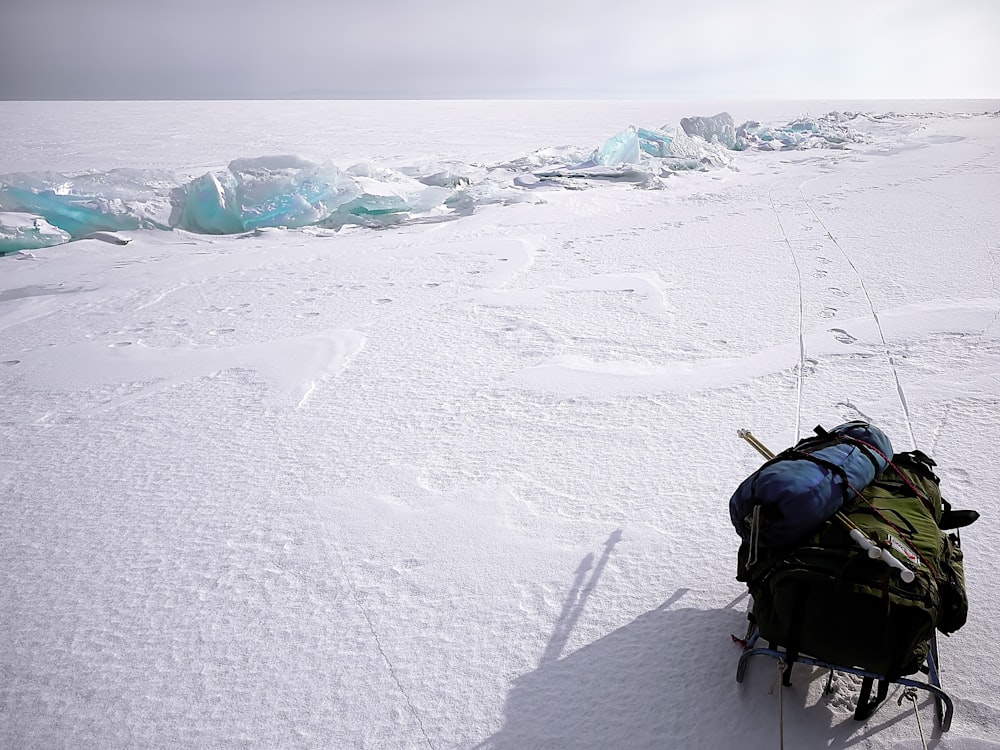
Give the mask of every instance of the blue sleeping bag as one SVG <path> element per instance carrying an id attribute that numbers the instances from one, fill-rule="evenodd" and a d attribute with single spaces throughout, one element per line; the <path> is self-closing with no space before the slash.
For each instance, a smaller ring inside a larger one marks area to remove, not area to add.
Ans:
<path id="1" fill-rule="evenodd" d="M 744 542 L 752 542 L 752 521 L 755 506 L 760 506 L 757 544 L 764 547 L 797 544 L 835 515 L 854 488 L 860 492 L 885 468 L 893 453 L 891 442 L 881 430 L 865 422 L 853 421 L 827 431 L 817 428 L 815 437 L 806 438 L 769 461 L 743 481 L 730 500 L 731 521 Z"/>

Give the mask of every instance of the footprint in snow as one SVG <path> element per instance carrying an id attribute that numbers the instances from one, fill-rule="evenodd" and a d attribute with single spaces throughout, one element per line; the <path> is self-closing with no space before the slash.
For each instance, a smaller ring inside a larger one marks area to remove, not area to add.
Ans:
<path id="1" fill-rule="evenodd" d="M 846 673 L 834 672 L 830 680 L 829 689 L 823 690 L 831 707 L 837 710 L 849 713 L 855 710 L 857 703 L 857 695 L 861 686 L 861 679 Z"/>
<path id="2" fill-rule="evenodd" d="M 950 468 L 941 472 L 941 473 L 948 482 L 966 485 L 971 484 L 971 478 L 969 473 L 967 470 L 959 468 Z"/>
<path id="3" fill-rule="evenodd" d="M 847 344 L 855 343 L 857 339 L 842 329 L 835 328 L 829 330 L 834 336 L 834 338 L 842 343 Z"/>

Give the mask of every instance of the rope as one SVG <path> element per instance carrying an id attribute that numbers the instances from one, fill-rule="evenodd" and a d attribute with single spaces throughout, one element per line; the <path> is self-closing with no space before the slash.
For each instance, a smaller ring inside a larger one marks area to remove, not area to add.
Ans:
<path id="1" fill-rule="evenodd" d="M 897 394 L 908 430 L 912 448 L 917 449 L 917 444 L 913 429 L 912 422 L 905 394 L 899 376 L 894 359 L 890 351 L 880 319 L 862 276 L 857 267 L 832 233 L 806 198 L 800 185 L 799 194 L 803 202 L 814 216 L 828 237 L 834 244 L 852 269 L 857 278 L 861 289 L 866 299 L 874 320 L 882 345 L 884 354 L 893 376 L 895 383 Z"/>
<path id="2" fill-rule="evenodd" d="M 923 750 L 928 750 L 927 742 L 923 730 L 917 703 L 917 693 L 915 688 L 911 687 L 907 687 L 900 696 L 897 704 L 901 706 L 904 699 L 908 699 L 912 702 L 915 716 L 917 721 L 918 729 Z"/>
<path id="3" fill-rule="evenodd" d="M 767 197 L 796 271 L 798 292 L 798 329 L 799 361 L 796 367 L 797 392 L 796 397 L 796 422 L 795 441 L 798 442 L 800 438 L 802 405 L 803 397 L 803 377 L 805 362 L 804 320 L 804 301 L 802 271 L 772 197 L 773 186 L 769 189 Z"/>
<path id="4" fill-rule="evenodd" d="M 784 660 L 778 660 L 778 677 L 777 675 L 778 687 L 779 719 L 779 750 L 784 750 L 784 731 L 783 708 L 783 678 L 785 667 L 786 666 Z"/>

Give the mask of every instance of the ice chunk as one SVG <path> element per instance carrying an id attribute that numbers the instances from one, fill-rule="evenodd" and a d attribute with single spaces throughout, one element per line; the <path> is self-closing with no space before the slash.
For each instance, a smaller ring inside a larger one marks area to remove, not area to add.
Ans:
<path id="1" fill-rule="evenodd" d="M 357 165 L 351 174 L 330 163 L 316 163 L 294 156 L 268 156 L 233 160 L 226 169 L 213 171 L 186 182 L 171 174 L 137 170 L 116 170 L 71 176 L 55 173 L 0 175 L 0 209 L 39 216 L 76 239 L 102 231 L 132 230 L 141 228 L 184 229 L 199 233 L 230 234 L 270 227 L 299 227 L 323 223 L 334 216 L 355 215 L 376 216 L 434 211 L 450 199 L 456 188 L 485 178 L 486 169 L 469 167 L 430 165 L 415 170 L 424 180 L 396 171 L 371 165 Z"/>
<path id="2" fill-rule="evenodd" d="M 99 231 L 82 236 L 80 239 L 93 239 L 115 245 L 123 246 L 128 244 L 131 242 L 131 238 L 122 236 L 112 232 Z"/>
<path id="3" fill-rule="evenodd" d="M 356 178 L 361 191 L 360 196 L 341 207 L 341 213 L 375 216 L 389 214 L 411 212 L 426 212 L 442 204 L 453 192 L 449 189 L 440 187 L 420 185 L 420 189 L 415 191 L 408 190 L 399 186 L 368 178 Z"/>
<path id="4" fill-rule="evenodd" d="M 225 234 L 242 232 L 244 228 L 241 218 L 241 209 L 237 204 L 235 195 L 236 183 L 230 171 L 219 173 L 208 173 L 191 181 L 185 188 L 185 196 L 180 226 L 195 232 L 214 234 Z"/>
<path id="5" fill-rule="evenodd" d="M 435 185 L 428 185 L 402 172 L 365 162 L 354 165 L 345 172 L 356 185 L 355 197 L 339 206 L 337 210 L 318 223 L 322 227 L 337 227 L 350 224 L 378 227 L 402 223 L 414 213 L 420 214 L 431 212 L 443 205 L 455 192 L 452 188 Z"/>
<path id="6" fill-rule="evenodd" d="M 640 148 L 638 130 L 633 126 L 629 126 L 627 129 L 609 138 L 596 152 L 593 157 L 596 164 L 603 166 L 613 166 L 623 164 L 637 164 L 640 160 Z"/>
<path id="7" fill-rule="evenodd" d="M 698 136 L 710 143 L 718 143 L 729 149 L 736 149 L 736 128 L 732 116 L 727 112 L 723 112 L 710 117 L 699 116 L 680 119 L 680 126 L 688 136 Z"/>
<path id="8" fill-rule="evenodd" d="M 687 135 L 681 128 L 665 125 L 660 129 L 639 128 L 631 126 L 607 139 L 601 147 L 589 153 L 566 147 L 539 150 L 524 158 L 507 164 L 510 169 L 530 169 L 535 178 L 547 181 L 548 185 L 570 186 L 568 180 L 583 179 L 634 183 L 648 189 L 664 188 L 663 178 L 679 170 L 704 170 L 711 166 L 725 166 L 731 164 L 734 158 L 723 145 Z M 514 184 L 524 188 L 523 182 L 515 180 Z"/>
<path id="9" fill-rule="evenodd" d="M 637 133 L 641 150 L 645 153 L 655 157 L 667 157 L 672 155 L 671 148 L 673 137 L 662 131 L 642 128 L 638 128 Z"/>
<path id="10" fill-rule="evenodd" d="M 226 170 L 208 173 L 190 182 L 184 189 L 184 203 L 179 225 L 192 231 L 218 234 L 235 233 L 263 227 L 301 227 L 319 222 L 356 197 L 360 191 L 355 180 L 331 163 L 316 164 L 295 156 L 269 156 L 234 160 Z"/>
<path id="11" fill-rule="evenodd" d="M 587 149 L 575 146 L 564 145 L 547 147 L 535 150 L 527 155 L 503 164 L 498 167 L 518 171 L 526 169 L 531 170 L 541 168 L 560 167 L 587 162 L 594 163 L 591 159 L 595 152 L 591 149 Z"/>
<path id="12" fill-rule="evenodd" d="M 50 224 L 42 217 L 26 213 L 16 212 L 0 212 L 0 255 L 17 252 L 23 250 L 29 250 L 53 246 L 69 241 L 72 237 L 68 233 Z"/>
<path id="13" fill-rule="evenodd" d="M 648 188 L 661 187 L 659 180 L 661 169 L 651 164 L 641 164 L 637 165 L 623 164 L 611 166 L 601 166 L 588 161 L 583 164 L 565 167 L 555 167 L 537 171 L 533 174 L 538 178 L 549 181 L 558 179 L 563 180 L 562 184 L 568 187 L 570 183 L 566 179 L 581 179 L 632 183 Z"/>
<path id="14" fill-rule="evenodd" d="M 76 237 L 95 231 L 147 228 L 167 228 L 171 220 L 173 205 L 172 194 L 178 183 L 172 174 L 154 171 L 118 169 L 112 171 L 70 175 L 56 173 L 12 174 L 0 176 L 0 210 L 24 212 L 44 217 L 49 223 Z"/>
<path id="15" fill-rule="evenodd" d="M 451 195 L 452 190 L 443 186 L 428 185 L 401 172 L 367 163 L 362 163 L 352 166 L 347 170 L 357 183 L 360 193 L 357 197 L 342 207 L 340 211 L 358 215 L 379 215 L 404 212 L 426 212 L 442 204 Z"/>
<path id="16" fill-rule="evenodd" d="M 398 171 L 407 176 L 414 178 L 425 185 L 455 189 L 486 179 L 488 172 L 487 168 L 453 161 L 438 161 L 427 159 L 422 159 L 409 164 L 398 167 Z"/>
<path id="17" fill-rule="evenodd" d="M 845 124 L 850 118 L 834 113 L 817 118 L 805 117 L 799 118 L 783 126 L 769 127 L 754 121 L 747 121 L 737 127 L 729 113 L 723 112 L 711 117 L 700 117 L 682 118 L 680 122 L 682 129 L 687 135 L 701 138 L 710 143 L 719 144 L 728 149 L 741 150 L 752 148 L 767 150 L 780 149 L 784 150 L 817 147 L 837 148 L 848 142 L 861 142 L 865 138 Z"/>
<path id="18" fill-rule="evenodd" d="M 734 157 L 724 145 L 718 142 L 708 142 L 701 137 L 688 135 L 680 126 L 663 125 L 656 133 L 660 140 L 656 142 L 660 152 L 660 157 L 664 166 L 674 171 L 680 170 L 705 169 L 709 166 L 729 166 L 733 161 Z"/>
<path id="19" fill-rule="evenodd" d="M 737 130 L 737 148 L 756 148 L 762 150 L 787 150 L 813 148 L 845 148 L 848 143 L 863 143 L 869 141 L 869 137 L 853 128 L 849 123 L 859 115 L 848 113 L 831 112 L 818 118 L 801 117 L 783 126 L 764 126 L 754 121 L 744 122 Z"/>

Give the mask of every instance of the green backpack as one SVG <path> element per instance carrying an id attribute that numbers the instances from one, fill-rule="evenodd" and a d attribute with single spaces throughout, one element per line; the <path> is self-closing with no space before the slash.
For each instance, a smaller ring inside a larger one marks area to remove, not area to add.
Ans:
<path id="1" fill-rule="evenodd" d="M 892 678 L 916 672 L 924 663 L 935 627 L 946 635 L 964 626 L 968 612 L 962 553 L 957 535 L 942 530 L 970 524 L 979 516 L 973 511 L 953 511 L 940 495 L 939 480 L 932 470 L 934 462 L 919 450 L 895 455 L 890 465 L 858 496 L 851 491 L 840 512 L 882 549 L 882 555 L 891 554 L 914 573 L 913 581 L 905 583 L 898 570 L 870 556 L 850 538 L 847 525 L 835 517 L 800 544 L 790 547 L 751 550 L 745 542 L 740 548 L 738 579 L 746 583 L 753 598 L 752 618 L 771 647 L 783 647 L 791 654 L 805 654 L 829 663 L 859 668 Z"/>

